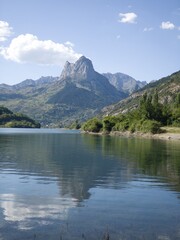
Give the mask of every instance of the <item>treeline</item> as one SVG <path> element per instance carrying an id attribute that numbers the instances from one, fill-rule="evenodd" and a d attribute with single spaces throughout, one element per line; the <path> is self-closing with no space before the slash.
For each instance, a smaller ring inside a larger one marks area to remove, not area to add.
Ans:
<path id="1" fill-rule="evenodd" d="M 39 128 L 41 127 L 40 123 L 39 123 L 32 119 L 27 116 L 20 113 L 14 113 L 7 108 L 2 106 L 0 106 L 0 127 L 20 128 Z"/>
<path id="2" fill-rule="evenodd" d="M 124 131 L 137 132 L 137 131 L 145 133 L 149 132 L 154 134 L 162 132 L 160 127 L 170 125 L 180 127 L 180 92 L 177 96 L 173 104 L 163 103 L 162 105 L 159 101 L 159 97 L 157 91 L 153 94 L 154 95 L 145 93 L 141 99 L 139 105 L 138 109 L 132 111 L 124 114 L 120 114 L 115 116 L 107 116 L 102 119 L 96 118 L 91 119 L 84 123 L 82 127 L 83 130 L 89 132 L 96 132 L 94 133 L 103 132 L 108 133 L 112 131 Z"/>

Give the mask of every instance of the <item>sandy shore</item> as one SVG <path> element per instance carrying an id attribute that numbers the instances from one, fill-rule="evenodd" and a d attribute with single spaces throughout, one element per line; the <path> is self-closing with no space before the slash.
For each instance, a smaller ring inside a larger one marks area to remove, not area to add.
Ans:
<path id="1" fill-rule="evenodd" d="M 114 131 L 116 132 L 111 132 L 110 135 L 120 136 L 133 137 L 138 137 L 149 138 L 154 139 L 171 140 L 180 140 L 180 134 L 178 133 L 164 133 L 156 134 L 144 133 L 138 132 L 134 133 L 128 132 L 122 132 Z"/>
<path id="2" fill-rule="evenodd" d="M 154 139 L 171 140 L 176 140 L 176 141 L 180 140 L 180 134 L 178 133 L 162 133 L 158 134 L 144 133 L 138 132 L 132 133 L 127 131 L 125 132 L 114 131 L 109 133 L 102 133 L 104 132 L 99 133 L 87 132 L 82 131 L 82 133 L 85 133 L 95 135 L 104 135 L 117 136 L 132 137 L 146 138 L 150 139 Z"/>

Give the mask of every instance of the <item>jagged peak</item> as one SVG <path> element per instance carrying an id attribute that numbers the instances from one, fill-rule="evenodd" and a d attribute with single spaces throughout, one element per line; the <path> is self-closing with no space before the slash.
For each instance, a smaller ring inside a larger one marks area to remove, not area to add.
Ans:
<path id="1" fill-rule="evenodd" d="M 81 56 L 75 63 L 71 63 L 67 61 L 66 62 L 63 70 L 60 77 L 62 79 L 64 79 L 68 77 L 76 79 L 76 78 L 83 79 L 87 78 L 93 75 L 95 71 L 94 70 L 93 65 L 90 59 L 86 58 L 85 56 Z"/>
<path id="2" fill-rule="evenodd" d="M 85 64 L 92 65 L 92 61 L 88 58 L 84 57 L 86 56 L 81 56 L 75 63 L 75 65 L 80 64 Z"/>
<path id="3" fill-rule="evenodd" d="M 84 71 L 88 72 L 86 71 L 92 71 L 90 72 L 94 71 L 93 65 L 90 59 L 89 59 L 84 56 L 80 57 L 75 63 L 74 68 L 76 71 L 80 71 L 81 73 L 81 71 L 86 72 Z"/>

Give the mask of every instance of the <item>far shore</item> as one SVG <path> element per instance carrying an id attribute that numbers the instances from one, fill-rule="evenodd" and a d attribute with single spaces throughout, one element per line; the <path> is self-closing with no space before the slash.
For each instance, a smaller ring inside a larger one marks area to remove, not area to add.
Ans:
<path id="1" fill-rule="evenodd" d="M 110 133 L 102 132 L 97 133 L 91 132 L 84 132 L 86 131 L 82 132 L 85 133 L 95 135 L 103 135 L 118 136 L 122 136 L 130 138 L 134 137 L 143 138 L 154 139 L 171 140 L 180 140 L 180 133 L 173 133 L 169 132 L 156 134 L 147 133 L 137 132 L 132 133 L 129 131 L 122 132 L 118 131 L 111 131 Z"/>

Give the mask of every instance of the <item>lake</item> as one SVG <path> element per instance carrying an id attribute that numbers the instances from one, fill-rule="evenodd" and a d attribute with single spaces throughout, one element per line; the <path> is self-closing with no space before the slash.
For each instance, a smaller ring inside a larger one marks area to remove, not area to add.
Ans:
<path id="1" fill-rule="evenodd" d="M 101 136 L 81 134 L 77 131 L 70 131 L 58 129 L 0 129 L 0 240 L 24 240 L 28 239 L 37 240 L 68 240 L 87 239 L 94 240 L 103 239 L 126 240 L 147 239 L 158 240 L 180 239 L 180 142 L 148 139 L 118 137 L 114 136 Z"/>

